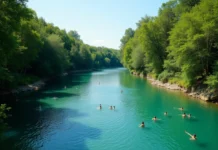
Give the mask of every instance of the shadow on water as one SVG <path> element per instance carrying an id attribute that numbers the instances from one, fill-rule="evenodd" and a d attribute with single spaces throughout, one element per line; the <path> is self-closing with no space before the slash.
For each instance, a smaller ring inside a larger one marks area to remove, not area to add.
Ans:
<path id="1" fill-rule="evenodd" d="M 81 95 L 72 93 L 60 92 L 53 92 L 49 93 L 43 92 L 37 92 L 39 93 L 35 93 L 30 96 L 32 97 L 28 97 L 28 100 L 37 100 L 47 98 L 57 98 L 58 101 L 58 98 L 62 98 L 75 96 L 79 96 Z"/>
<path id="2" fill-rule="evenodd" d="M 156 120 L 158 121 L 153 121 L 158 124 L 163 124 L 163 121 L 161 120 Z"/>
<path id="3" fill-rule="evenodd" d="M 149 127 L 145 126 L 144 129 L 147 130 L 151 130 L 151 127 Z"/>
<path id="4" fill-rule="evenodd" d="M 196 141 L 197 146 L 198 146 L 203 149 L 204 149 L 208 148 L 208 144 L 207 143 L 197 142 Z"/>
<path id="5" fill-rule="evenodd" d="M 86 145 L 86 139 L 96 139 L 100 137 L 101 131 L 96 128 L 90 127 L 82 123 L 76 122 L 73 119 L 75 118 L 88 116 L 88 114 L 83 113 L 79 113 L 77 110 L 65 108 L 48 108 L 41 112 L 34 109 L 27 109 L 18 113 L 13 115 L 8 121 L 11 130 L 17 131 L 19 133 L 0 141 L 1 146 L 3 146 L 3 149 L 73 149 L 88 150 L 88 147 Z"/>
<path id="6" fill-rule="evenodd" d="M 60 90 L 66 88 L 64 87 L 69 88 L 75 87 L 79 85 L 89 83 L 89 82 L 91 78 L 91 73 L 85 73 L 83 74 L 71 74 L 67 76 L 57 78 L 54 80 L 49 81 L 46 87 L 47 89 L 54 90 Z"/>
<path id="7" fill-rule="evenodd" d="M 171 115 L 167 115 L 167 118 L 172 119 L 172 116 Z"/>
<path id="8" fill-rule="evenodd" d="M 72 149 L 89 150 L 86 144 L 86 140 L 91 139 L 98 139 L 102 131 L 98 129 L 79 122 L 74 121 L 74 118 L 85 117 L 89 115 L 84 113 L 80 113 L 78 110 L 66 108 L 53 108 L 48 104 L 37 101 L 40 99 L 57 97 L 58 98 L 70 97 L 75 96 L 79 96 L 79 94 L 70 93 L 53 91 L 54 90 L 61 90 L 65 88 L 63 87 L 69 88 L 83 84 L 87 83 L 91 77 L 90 73 L 83 76 L 79 75 L 63 77 L 50 83 L 42 90 L 36 92 L 19 95 L 10 95 L 0 102 L 3 103 L 7 103 L 12 109 L 10 112 L 11 116 L 6 121 L 8 124 L 8 129 L 4 131 L 6 137 L 0 138 L 1 149 Z M 77 80 L 83 82 L 76 82 Z"/>
<path id="9" fill-rule="evenodd" d="M 190 122 L 196 122 L 200 121 L 196 118 L 189 118 L 185 119 L 188 120 Z"/>
<path id="10" fill-rule="evenodd" d="M 72 94 L 59 92 L 55 93 L 56 92 L 50 93 L 46 93 L 46 91 L 57 90 L 62 90 L 66 88 L 66 89 L 74 87 L 76 87 L 79 85 L 89 83 L 89 82 L 91 78 L 91 73 L 84 73 L 82 74 L 70 74 L 67 76 L 55 78 L 55 79 L 47 81 L 47 83 L 45 87 L 41 90 L 32 92 L 29 92 L 17 94 L 4 95 L 0 95 L 0 104 L 3 103 L 5 103 L 9 105 L 10 107 L 16 101 L 20 101 L 20 100 L 29 98 L 30 97 L 37 97 L 34 99 L 40 98 L 40 95 L 43 99 L 43 95 L 45 97 L 65 97 L 74 96 L 78 96 L 78 94 Z"/>

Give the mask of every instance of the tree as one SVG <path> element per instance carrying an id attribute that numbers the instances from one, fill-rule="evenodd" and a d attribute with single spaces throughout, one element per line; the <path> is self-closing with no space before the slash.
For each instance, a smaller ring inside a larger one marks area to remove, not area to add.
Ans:
<path id="1" fill-rule="evenodd" d="M 68 32 L 68 34 L 71 38 L 72 37 L 77 40 L 81 40 L 80 37 L 80 36 L 77 31 L 73 30 L 72 30 Z"/>
<path id="2" fill-rule="evenodd" d="M 0 87 L 3 88 L 8 87 L 9 85 L 13 80 L 13 75 L 10 70 L 15 68 L 9 68 L 11 61 L 14 57 L 15 59 L 16 53 L 20 51 L 25 50 L 25 46 L 20 46 L 21 40 L 17 32 L 19 32 L 21 25 L 20 23 L 22 19 L 30 19 L 32 14 L 30 10 L 26 8 L 26 0 L 1 0 L 0 3 L 0 26 L 1 24 L 0 33 Z"/>
<path id="3" fill-rule="evenodd" d="M 132 62 L 131 66 L 136 70 L 143 71 L 144 69 L 144 58 L 145 58 L 142 46 L 137 46 L 132 53 Z"/>
<path id="4" fill-rule="evenodd" d="M 1 104 L 0 107 L 0 134 L 1 136 L 1 132 L 6 128 L 6 123 L 4 122 L 5 120 L 8 116 L 7 117 L 7 113 L 11 108 L 12 107 L 7 107 L 7 105 L 5 104 Z"/>
<path id="5" fill-rule="evenodd" d="M 131 28 L 127 28 L 129 29 L 126 29 L 125 33 L 121 40 L 120 39 L 121 43 L 121 47 L 120 45 L 121 48 L 125 46 L 126 43 L 132 38 L 133 38 L 134 34 L 134 30 Z"/>
<path id="6" fill-rule="evenodd" d="M 182 76 L 189 86 L 190 85 L 194 84 L 199 78 L 203 78 L 208 75 L 211 71 L 211 67 L 215 60 L 213 56 L 217 56 L 217 51 L 215 47 L 214 47 L 217 40 L 218 33 L 216 27 L 218 27 L 216 14 L 217 10 L 216 6 L 213 0 L 203 1 L 189 13 L 184 14 L 171 32 L 170 41 L 170 45 L 168 49 L 171 57 L 174 59 L 178 66 L 181 66 Z"/>
<path id="7" fill-rule="evenodd" d="M 0 88 L 6 90 L 10 90 L 11 88 L 15 88 L 19 85 L 24 85 L 35 81 L 42 77 L 47 77 L 59 75 L 61 73 L 70 69 L 88 69 L 104 67 L 116 66 L 120 66 L 119 57 L 119 53 L 112 49 L 101 47 L 92 47 L 83 43 L 77 31 L 72 30 L 68 33 L 51 23 L 46 22 L 44 18 L 38 18 L 36 13 L 32 10 L 26 7 L 26 0 L 0 0 L 0 26 L 1 24 L 0 33 Z"/>
<path id="8" fill-rule="evenodd" d="M 37 74 L 41 76 L 47 76 L 56 75 L 62 72 L 68 68 L 70 64 L 69 63 L 69 58 L 67 52 L 64 48 L 64 44 L 59 36 L 54 34 L 50 34 L 52 35 L 48 36 L 42 49 L 39 54 L 39 58 L 35 64 L 34 69 L 36 71 L 35 74 Z M 40 72 L 37 70 L 41 70 Z"/>
<path id="9" fill-rule="evenodd" d="M 111 60 L 110 59 L 106 57 L 105 59 L 104 57 L 104 62 L 106 67 L 110 67 L 111 65 L 110 64 Z"/>
<path id="10" fill-rule="evenodd" d="M 80 60 L 81 62 L 81 66 L 80 67 L 87 69 L 93 68 L 92 67 L 92 57 L 90 52 L 89 47 L 83 44 L 80 48 L 80 51 L 79 52 L 81 60 Z"/>

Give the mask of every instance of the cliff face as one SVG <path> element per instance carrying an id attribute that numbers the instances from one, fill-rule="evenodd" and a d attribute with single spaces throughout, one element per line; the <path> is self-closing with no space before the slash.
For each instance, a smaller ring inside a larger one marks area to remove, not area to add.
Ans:
<path id="1" fill-rule="evenodd" d="M 217 102 L 218 100 L 218 91 L 209 89 L 209 88 L 202 85 L 200 85 L 194 88 L 194 87 L 187 89 L 176 84 L 164 83 L 158 80 L 156 80 L 151 77 L 147 76 L 142 73 L 134 72 L 135 71 L 131 72 L 133 75 L 143 77 L 141 78 L 145 78 L 153 85 L 165 88 L 172 90 L 178 90 L 183 92 L 192 97 L 200 99 L 205 101 L 212 102 Z"/>

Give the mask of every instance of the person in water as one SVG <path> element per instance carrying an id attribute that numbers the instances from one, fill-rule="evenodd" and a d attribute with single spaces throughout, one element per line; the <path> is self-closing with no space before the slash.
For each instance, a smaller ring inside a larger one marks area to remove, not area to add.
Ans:
<path id="1" fill-rule="evenodd" d="M 180 110 L 184 110 L 184 108 L 182 107 L 180 108 L 178 109 Z"/>
<path id="2" fill-rule="evenodd" d="M 182 117 L 186 117 L 186 113 L 184 112 L 182 115 Z"/>
<path id="3" fill-rule="evenodd" d="M 166 112 L 164 112 L 164 115 L 168 115 L 168 113 Z"/>
<path id="4" fill-rule="evenodd" d="M 115 110 L 115 106 L 113 106 L 114 111 Z"/>
<path id="5" fill-rule="evenodd" d="M 191 118 L 191 114 L 186 115 L 190 118 Z"/>
<path id="6" fill-rule="evenodd" d="M 145 125 L 143 121 L 140 125 L 140 127 L 144 127 Z"/>
<path id="7" fill-rule="evenodd" d="M 100 104 L 99 108 L 102 109 L 102 105 Z"/>
<path id="8" fill-rule="evenodd" d="M 111 111 L 113 108 L 111 105 L 110 107 Z"/>
<path id="9" fill-rule="evenodd" d="M 195 134 L 193 135 L 189 133 L 186 131 L 184 132 L 189 135 L 191 137 L 190 140 L 196 140 L 197 139 L 197 135 Z"/>
<path id="10" fill-rule="evenodd" d="M 151 119 L 155 121 L 157 120 L 161 120 L 159 119 L 155 116 Z"/>

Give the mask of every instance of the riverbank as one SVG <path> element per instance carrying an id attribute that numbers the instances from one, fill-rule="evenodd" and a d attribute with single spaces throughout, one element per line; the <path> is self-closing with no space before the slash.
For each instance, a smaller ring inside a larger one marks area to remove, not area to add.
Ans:
<path id="1" fill-rule="evenodd" d="M 96 71 L 96 69 L 90 69 L 88 70 L 78 70 L 66 72 L 56 76 L 53 76 L 49 78 L 42 79 L 38 81 L 31 84 L 23 85 L 24 86 L 19 86 L 18 88 L 7 91 L 1 92 L 0 90 L 0 95 L 18 94 L 22 93 L 29 92 L 37 91 L 41 89 L 46 85 L 48 81 L 53 80 L 59 77 L 66 76 L 70 74 L 79 73 L 83 73 L 87 72 Z"/>
<path id="2" fill-rule="evenodd" d="M 146 76 L 142 73 L 134 72 L 132 72 L 130 73 L 136 76 L 140 76 L 139 77 L 147 79 L 152 85 L 165 88 L 171 90 L 175 90 L 180 91 L 192 97 L 209 102 L 218 102 L 218 91 L 214 91 L 210 89 L 207 87 L 200 85 L 196 87 L 194 87 L 187 89 L 176 84 L 164 83 L 151 77 L 152 76 Z"/>

